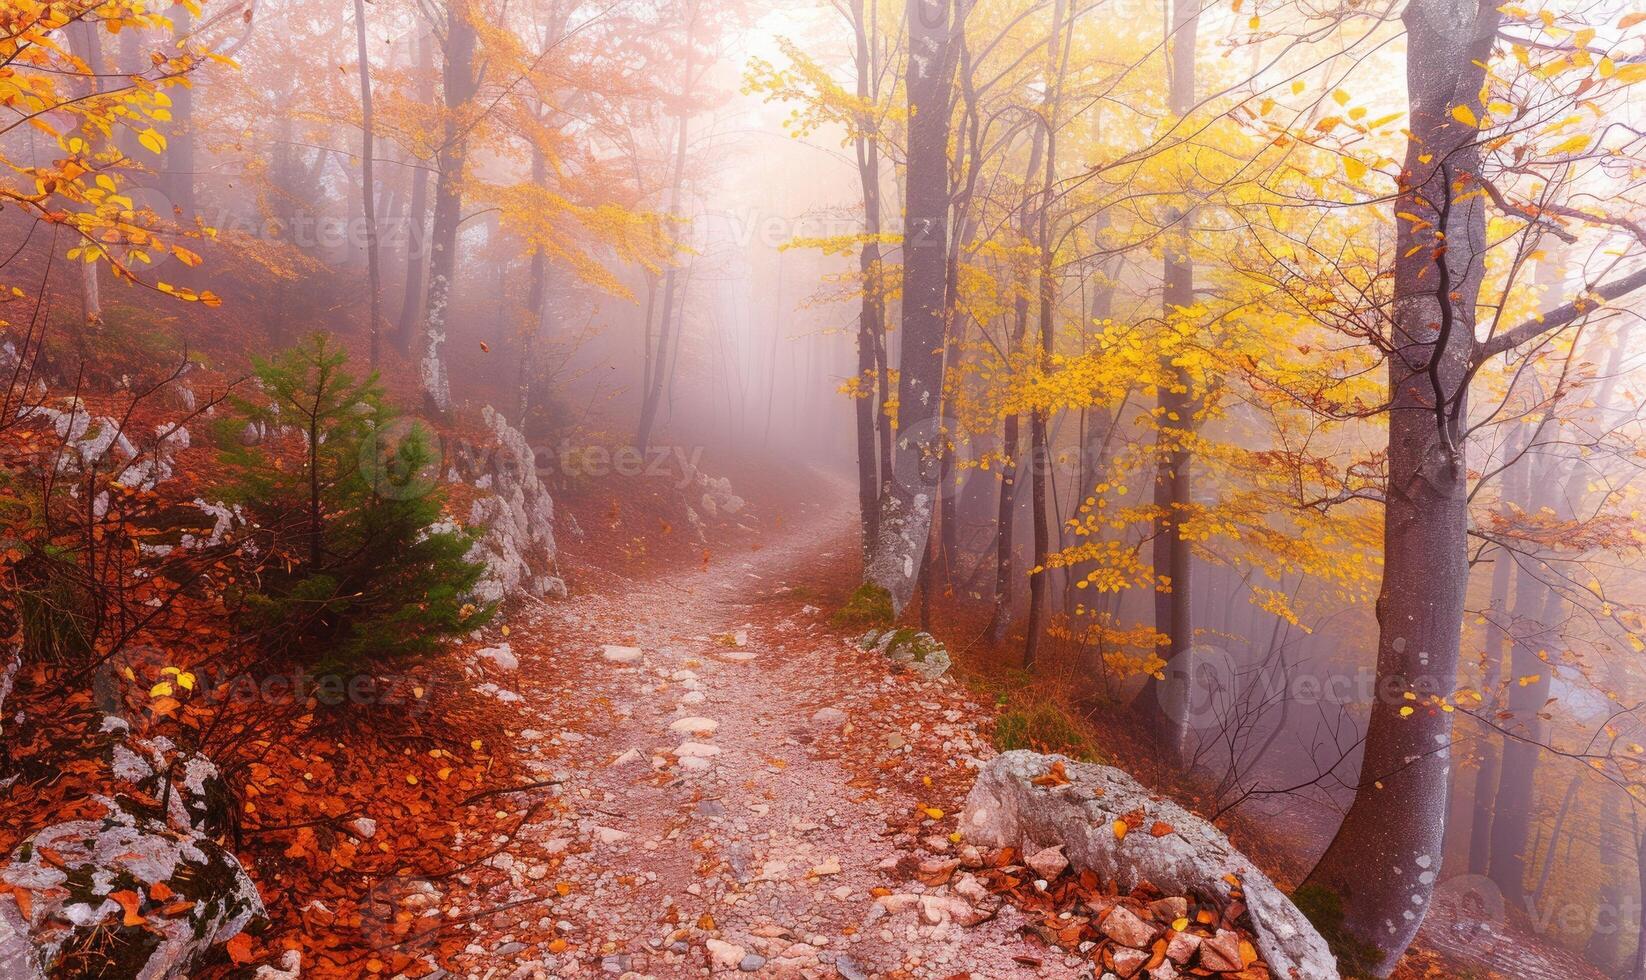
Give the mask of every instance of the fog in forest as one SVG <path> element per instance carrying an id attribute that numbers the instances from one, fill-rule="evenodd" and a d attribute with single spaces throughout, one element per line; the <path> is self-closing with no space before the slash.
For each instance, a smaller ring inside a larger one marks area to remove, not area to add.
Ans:
<path id="1" fill-rule="evenodd" d="M 1646 486 L 1646 299 L 1646 16 L 1623 2 L 1014 0 L 0 0 L 0 634 L 0 849 L 0 977 L 807 976 L 1646 977 Z M 203 862 L 169 883 L 128 867 L 127 845 Z"/>

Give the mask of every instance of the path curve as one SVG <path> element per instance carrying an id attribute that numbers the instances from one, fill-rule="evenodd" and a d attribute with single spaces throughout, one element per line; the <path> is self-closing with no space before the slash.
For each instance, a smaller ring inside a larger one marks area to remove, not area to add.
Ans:
<path id="1" fill-rule="evenodd" d="M 1079 976 L 1087 965 L 1019 936 L 1022 919 L 1010 905 L 980 924 L 962 928 L 937 901 L 877 897 L 948 893 L 952 885 L 924 886 L 919 876 L 944 862 L 959 805 L 980 761 L 994 753 L 980 727 L 990 715 L 953 681 L 926 682 L 842 641 L 823 613 L 784 591 L 785 583 L 856 545 L 850 511 L 813 509 L 751 550 L 647 581 L 604 586 L 516 620 L 508 641 L 519 672 L 497 682 L 522 697 L 521 748 L 537 778 L 560 778 L 555 795 L 504 852 L 460 880 L 461 893 L 441 896 L 448 916 L 476 916 L 459 975 L 481 978 L 582 977 L 957 977 Z"/>

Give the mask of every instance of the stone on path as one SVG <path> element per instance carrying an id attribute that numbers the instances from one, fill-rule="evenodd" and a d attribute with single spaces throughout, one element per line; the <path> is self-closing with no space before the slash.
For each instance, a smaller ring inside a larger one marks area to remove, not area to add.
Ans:
<path id="1" fill-rule="evenodd" d="M 1041 878 L 1049 881 L 1054 879 L 1068 867 L 1068 859 L 1064 856 L 1062 844 L 1036 851 L 1025 859 L 1025 863 Z"/>
<path id="2" fill-rule="evenodd" d="M 838 727 L 846 722 L 847 718 L 846 713 L 837 708 L 831 707 L 825 707 L 820 709 L 811 716 L 811 721 L 815 724 L 825 727 Z"/>
<path id="3" fill-rule="evenodd" d="M 713 735 L 718 728 L 718 722 L 713 719 L 693 716 L 675 720 L 669 727 L 671 731 L 684 734 Z"/>
<path id="4" fill-rule="evenodd" d="M 594 830 L 594 835 L 602 844 L 614 844 L 628 839 L 631 835 L 626 832 L 598 825 Z"/>
<path id="5" fill-rule="evenodd" d="M 640 661 L 642 654 L 641 648 L 631 646 L 605 645 L 603 649 L 603 657 L 606 661 L 621 664 L 632 664 Z"/>
<path id="6" fill-rule="evenodd" d="M 489 660 L 502 670 L 513 672 L 519 669 L 519 662 L 517 657 L 513 652 L 509 643 L 505 642 L 496 646 L 484 648 L 476 652 L 476 657 Z"/>
<path id="7" fill-rule="evenodd" d="M 739 969 L 748 952 L 741 946 L 718 939 L 709 939 L 705 944 L 714 966 L 723 969 Z"/>

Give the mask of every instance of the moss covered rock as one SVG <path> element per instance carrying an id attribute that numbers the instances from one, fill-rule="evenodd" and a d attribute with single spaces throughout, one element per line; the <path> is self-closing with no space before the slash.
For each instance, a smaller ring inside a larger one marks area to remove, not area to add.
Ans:
<path id="1" fill-rule="evenodd" d="M 180 831 L 129 812 L 110 802 L 103 819 L 66 821 L 43 829 L 18 846 L 0 873 L 0 974 L 11 980 L 80 975 L 93 964 L 105 975 L 147 980 L 184 976 L 212 949 L 234 937 L 265 913 L 256 888 L 234 856 L 211 839 L 192 831 Z"/>
<path id="2" fill-rule="evenodd" d="M 858 642 L 862 648 L 878 652 L 894 662 L 905 666 L 929 680 L 939 678 L 951 668 L 952 662 L 944 645 L 929 633 L 904 627 L 905 628 L 871 629 Z"/>

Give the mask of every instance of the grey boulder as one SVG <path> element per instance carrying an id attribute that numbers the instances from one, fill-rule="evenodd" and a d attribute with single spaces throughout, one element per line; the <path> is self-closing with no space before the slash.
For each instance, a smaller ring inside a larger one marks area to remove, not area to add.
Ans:
<path id="1" fill-rule="evenodd" d="M 1259 953 L 1276 977 L 1294 980 L 1337 980 L 1337 964 L 1324 939 L 1284 893 L 1216 828 L 1167 799 L 1154 796 L 1121 769 L 1077 762 L 1062 757 L 1019 750 L 998 755 L 981 770 L 960 819 L 960 831 L 970 843 L 990 847 L 1013 847 L 1030 854 L 1059 845 L 1074 868 L 1087 869 L 1126 892 L 1147 881 L 1168 895 L 1187 895 L 1224 905 L 1232 903 L 1237 880 Z M 1036 786 L 1033 781 L 1061 761 L 1068 784 Z M 1115 822 L 1142 811 L 1143 829 L 1118 837 Z M 1158 837 L 1150 830 L 1164 824 Z"/>

